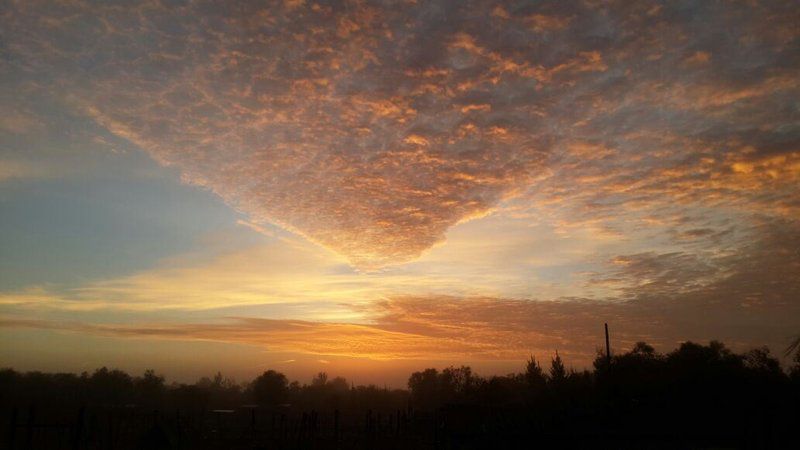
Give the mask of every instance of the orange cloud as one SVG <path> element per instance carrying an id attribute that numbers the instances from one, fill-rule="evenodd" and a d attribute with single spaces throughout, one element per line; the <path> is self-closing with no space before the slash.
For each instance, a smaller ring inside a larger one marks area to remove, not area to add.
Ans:
<path id="1" fill-rule="evenodd" d="M 565 28 L 569 25 L 571 18 L 565 17 L 550 16 L 541 14 L 533 14 L 525 18 L 526 21 L 530 23 L 534 31 L 539 32 L 548 32 L 561 30 Z"/>
<path id="2" fill-rule="evenodd" d="M 704 64 L 709 62 L 711 58 L 710 53 L 702 51 L 697 51 L 685 60 L 686 63 L 691 65 L 698 64 Z"/>
<path id="3" fill-rule="evenodd" d="M 177 167 L 185 181 L 212 190 L 255 224 L 274 223 L 346 257 L 354 266 L 370 270 L 412 261 L 443 240 L 452 226 L 501 208 L 514 199 L 528 217 L 567 203 L 575 215 L 571 220 L 612 236 L 612 218 L 641 213 L 638 219 L 674 208 L 715 207 L 743 215 L 772 209 L 786 218 L 797 211 L 796 169 L 797 133 L 792 114 L 799 87 L 791 42 L 798 37 L 795 13 L 783 3 L 693 6 L 686 9 L 656 2 L 505 5 L 487 1 L 469 5 L 409 1 L 391 8 L 355 3 L 344 9 L 298 1 L 271 3 L 245 2 L 238 8 L 147 3 L 134 13 L 107 5 L 88 6 L 76 1 L 53 11 L 31 2 L 16 2 L 1 18 L 14 77 L 37 80 L 35 86 L 50 93 L 68 92 L 63 100 L 119 136 L 132 141 L 163 164 Z M 26 126 L 12 116 L 11 129 Z"/>

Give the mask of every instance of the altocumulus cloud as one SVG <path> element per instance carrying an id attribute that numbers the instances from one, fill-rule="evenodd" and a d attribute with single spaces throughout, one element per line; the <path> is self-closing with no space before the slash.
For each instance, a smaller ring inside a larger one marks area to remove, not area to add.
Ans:
<path id="1" fill-rule="evenodd" d="M 613 217 L 618 210 L 651 209 L 677 204 L 731 208 L 785 219 L 797 215 L 800 156 L 798 149 L 798 10 L 792 2 L 729 3 L 661 2 L 490 2 L 486 1 L 378 2 L 211 2 L 151 1 L 122 6 L 113 2 L 24 2 L 10 2 L 2 11 L 2 65 L 9 92 L 44 91 L 88 115 L 118 135 L 131 140 L 162 163 L 178 167 L 187 182 L 209 188 L 257 222 L 277 223 L 346 256 L 356 266 L 368 269 L 411 260 L 443 238 L 449 227 L 517 200 L 516 207 L 528 210 L 569 200 L 586 220 Z"/>

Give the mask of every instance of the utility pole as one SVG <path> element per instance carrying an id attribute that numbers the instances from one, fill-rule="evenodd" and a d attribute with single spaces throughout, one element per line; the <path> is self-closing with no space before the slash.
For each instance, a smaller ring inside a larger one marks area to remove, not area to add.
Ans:
<path id="1" fill-rule="evenodd" d="M 605 328 L 605 334 L 606 352 L 606 356 L 608 365 L 610 366 L 611 362 L 610 344 L 609 337 L 608 324 L 606 323 L 604 324 Z"/>

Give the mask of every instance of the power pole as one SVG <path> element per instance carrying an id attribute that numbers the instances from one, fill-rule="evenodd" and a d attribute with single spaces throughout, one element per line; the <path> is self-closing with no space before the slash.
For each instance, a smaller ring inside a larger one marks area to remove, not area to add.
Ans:
<path id="1" fill-rule="evenodd" d="M 605 328 L 605 334 L 606 352 L 606 356 L 608 365 L 610 366 L 611 362 L 610 344 L 609 337 L 608 324 L 606 323 L 604 324 Z"/>

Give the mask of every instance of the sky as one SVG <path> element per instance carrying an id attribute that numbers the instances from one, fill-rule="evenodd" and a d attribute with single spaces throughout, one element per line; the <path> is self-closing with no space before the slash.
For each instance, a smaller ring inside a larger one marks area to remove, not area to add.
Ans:
<path id="1" fill-rule="evenodd" d="M 666 352 L 687 340 L 721 340 L 737 351 L 767 345 L 778 355 L 800 331 L 800 11 L 792 1 L 287 1 L 10 1 L 0 4 L 0 365 L 24 370 L 89 371 L 104 365 L 138 373 L 150 367 L 174 380 L 189 381 L 218 371 L 244 381 L 271 367 L 303 382 L 320 370 L 358 382 L 402 387 L 413 369 L 468 364 L 484 376 L 519 371 L 530 354 L 546 360 L 557 352 L 574 369 L 590 367 L 609 323 L 613 351 L 625 351 L 641 339 Z"/>

